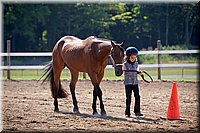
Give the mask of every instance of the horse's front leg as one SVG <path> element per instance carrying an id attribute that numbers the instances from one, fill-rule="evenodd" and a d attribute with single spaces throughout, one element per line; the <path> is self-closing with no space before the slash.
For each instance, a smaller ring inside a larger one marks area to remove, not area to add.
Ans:
<path id="1" fill-rule="evenodd" d="M 105 111 L 103 102 L 102 97 L 102 91 L 100 95 L 99 93 L 100 97 L 99 95 L 100 105 L 101 111 L 101 115 L 106 115 L 106 111 Z M 98 81 L 100 85 L 101 80 L 102 81 L 104 74 L 104 69 L 102 72 L 97 75 Z M 98 85 L 98 87 L 100 90 L 101 91 L 100 87 Z"/>
<path id="2" fill-rule="evenodd" d="M 98 86 L 100 85 L 96 85 L 95 87 L 94 85 L 94 91 L 95 91 L 97 96 L 98 96 L 100 103 L 101 115 L 105 116 L 106 115 L 106 111 L 105 111 L 103 102 L 102 97 L 102 92 L 100 87 Z M 96 106 L 96 103 L 95 104 Z"/>
<path id="3" fill-rule="evenodd" d="M 98 114 L 97 111 L 96 107 L 97 95 L 95 89 L 93 91 L 93 104 L 92 102 L 93 115 Z"/>
<path id="4" fill-rule="evenodd" d="M 105 111 L 103 102 L 102 97 L 102 92 L 100 86 L 99 88 L 99 84 L 102 78 L 102 75 L 101 77 L 97 76 L 97 74 L 93 72 L 89 73 L 88 73 L 92 82 L 93 86 L 94 86 L 93 95 L 93 102 L 92 106 L 93 110 L 93 114 L 96 114 L 97 112 L 96 107 L 96 103 L 97 97 L 99 98 L 101 111 L 101 115 L 106 115 L 106 111 Z"/>
<path id="5" fill-rule="evenodd" d="M 58 103 L 58 102 L 57 98 L 54 98 L 54 112 L 59 112 Z"/>

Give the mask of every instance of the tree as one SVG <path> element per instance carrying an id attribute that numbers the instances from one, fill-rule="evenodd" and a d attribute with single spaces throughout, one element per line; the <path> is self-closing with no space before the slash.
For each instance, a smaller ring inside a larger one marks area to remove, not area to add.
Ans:
<path id="1" fill-rule="evenodd" d="M 24 50 L 29 51 L 35 49 L 39 49 L 37 45 L 41 42 L 40 41 L 42 29 L 44 29 L 45 19 L 47 15 L 48 17 L 48 9 L 43 5 L 29 4 L 31 5 L 18 4 L 15 4 L 11 5 L 3 5 L 5 6 L 4 15 L 4 25 L 5 29 L 4 32 L 5 38 L 4 43 L 7 39 L 11 39 L 12 41 L 12 51 L 22 51 Z"/>
<path id="2" fill-rule="evenodd" d="M 184 4 L 182 10 L 183 10 L 183 14 L 185 19 L 185 44 L 188 46 L 189 45 L 192 34 L 194 27 L 197 22 L 199 18 L 198 13 L 198 6 L 195 4 L 186 4 L 188 5 Z"/>
<path id="3" fill-rule="evenodd" d="M 12 39 L 12 51 L 51 51 L 57 40 L 65 35 L 73 35 L 83 39 L 91 35 L 98 37 L 105 38 L 119 42 L 124 41 L 126 42 L 126 47 L 134 45 L 140 49 L 145 48 L 149 46 L 156 47 L 156 43 L 159 38 L 163 45 L 185 44 L 189 47 L 191 43 L 198 45 L 194 36 L 198 33 L 199 17 L 198 12 L 200 7 L 196 4 L 165 4 L 161 3 L 155 4 L 146 4 L 124 3 L 107 4 L 89 3 L 74 3 L 72 4 L 4 4 L 4 43 L 8 39 Z"/>

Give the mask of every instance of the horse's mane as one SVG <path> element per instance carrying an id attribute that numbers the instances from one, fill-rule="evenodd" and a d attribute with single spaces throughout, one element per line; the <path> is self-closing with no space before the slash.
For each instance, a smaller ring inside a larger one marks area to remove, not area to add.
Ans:
<path id="1" fill-rule="evenodd" d="M 98 42 L 111 42 L 111 40 L 103 38 L 99 38 L 94 36 L 89 36 L 91 37 L 87 37 L 94 40 Z M 113 42 L 115 42 L 114 40 Z"/>
<path id="2" fill-rule="evenodd" d="M 103 38 L 96 38 L 95 36 L 96 39 L 104 41 L 110 41 L 110 40 Z"/>

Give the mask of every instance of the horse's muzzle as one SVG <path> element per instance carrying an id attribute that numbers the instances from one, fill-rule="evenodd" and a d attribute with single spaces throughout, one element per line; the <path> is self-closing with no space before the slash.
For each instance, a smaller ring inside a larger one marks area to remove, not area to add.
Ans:
<path id="1" fill-rule="evenodd" d="M 123 74 L 122 67 L 116 67 L 115 70 L 115 75 L 117 76 L 121 76 Z"/>

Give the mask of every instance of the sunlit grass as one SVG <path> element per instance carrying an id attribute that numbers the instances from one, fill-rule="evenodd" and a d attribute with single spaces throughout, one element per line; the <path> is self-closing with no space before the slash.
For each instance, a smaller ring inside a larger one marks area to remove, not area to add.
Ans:
<path id="1" fill-rule="evenodd" d="M 178 75 L 179 78 L 176 77 L 162 78 L 162 80 L 167 80 L 186 81 L 199 81 L 199 79 L 195 78 L 184 78 L 186 74 L 187 75 L 194 75 L 197 77 L 199 73 L 198 70 L 198 68 L 161 68 L 161 74 L 162 76 L 171 75 Z M 11 79 L 14 80 L 39 80 L 40 78 L 43 74 L 43 70 L 12 70 L 10 71 Z M 123 75 L 118 77 L 116 76 L 115 75 L 114 69 L 106 69 L 105 72 L 103 79 L 104 80 L 123 80 Z M 139 70 L 143 70 L 147 72 L 152 76 L 154 80 L 157 80 L 157 76 L 158 70 L 157 68 L 142 68 Z M 61 79 L 70 80 L 71 76 L 69 70 L 66 69 L 62 72 Z M 5 80 L 7 79 L 7 72 L 5 69 L 3 72 L 2 79 Z M 79 80 L 85 80 L 85 78 L 83 78 L 83 73 L 79 73 Z M 86 80 L 89 80 L 89 77 L 86 73 Z M 139 75 L 139 79 L 141 79 L 140 77 Z M 42 79 L 44 79 L 43 77 Z"/>

